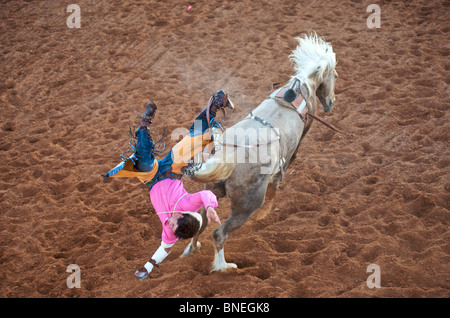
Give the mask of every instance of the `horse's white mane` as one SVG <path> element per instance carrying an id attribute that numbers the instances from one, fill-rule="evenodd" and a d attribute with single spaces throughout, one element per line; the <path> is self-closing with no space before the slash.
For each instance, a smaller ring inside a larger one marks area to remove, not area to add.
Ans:
<path id="1" fill-rule="evenodd" d="M 320 80 L 325 72 L 325 71 L 334 69 L 337 63 L 336 56 L 330 43 L 325 41 L 315 33 L 309 35 L 305 35 L 296 38 L 300 44 L 291 52 L 293 53 L 289 56 L 294 63 L 295 77 L 299 78 L 302 82 L 306 82 L 309 77 L 316 72 Z"/>

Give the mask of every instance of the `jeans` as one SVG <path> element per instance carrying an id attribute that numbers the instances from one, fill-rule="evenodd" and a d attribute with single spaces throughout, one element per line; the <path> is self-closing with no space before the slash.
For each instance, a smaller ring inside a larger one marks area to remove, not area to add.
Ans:
<path id="1" fill-rule="evenodd" d="M 140 172 L 147 172 L 152 170 L 155 158 L 153 152 L 154 144 L 151 138 L 147 127 L 139 127 L 136 132 L 137 142 L 135 152 L 135 158 L 137 159 L 135 166 Z M 206 109 L 204 109 L 197 117 L 194 121 L 189 130 L 188 136 L 203 135 L 209 127 L 206 114 Z M 154 178 L 157 179 L 164 175 L 168 171 L 172 168 L 173 160 L 173 154 L 172 149 L 163 159 L 157 160 L 158 164 L 158 170 Z M 216 125 L 214 122 L 215 114 L 211 114 L 210 121 L 212 126 Z"/>
<path id="2" fill-rule="evenodd" d="M 137 140 L 135 153 L 135 157 L 137 160 L 135 164 L 136 168 L 140 171 L 145 172 L 151 171 L 153 167 L 154 161 L 154 157 L 153 153 L 154 143 L 149 134 L 147 127 L 139 127 L 136 133 Z"/>

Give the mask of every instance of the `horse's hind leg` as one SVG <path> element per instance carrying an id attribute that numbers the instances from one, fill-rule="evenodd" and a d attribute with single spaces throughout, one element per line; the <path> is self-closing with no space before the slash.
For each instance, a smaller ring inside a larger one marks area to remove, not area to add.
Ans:
<path id="1" fill-rule="evenodd" d="M 246 222 L 256 209 L 258 209 L 263 204 L 264 200 L 265 191 L 264 187 L 261 187 L 258 194 L 254 193 L 254 196 L 245 198 L 246 196 L 242 196 L 249 204 L 244 207 L 244 203 L 234 205 L 239 207 L 240 211 L 233 207 L 230 217 L 218 228 L 214 231 L 213 240 L 215 251 L 215 255 L 213 265 L 211 271 L 224 271 L 228 268 L 237 268 L 237 265 L 233 263 L 226 263 L 224 255 L 224 245 L 229 235 L 234 231 L 242 226 Z"/>
<path id="2" fill-rule="evenodd" d="M 263 206 L 257 211 L 256 216 L 256 220 L 261 220 L 267 216 L 272 210 L 276 193 L 278 188 L 278 186 L 281 180 L 281 173 L 276 174 L 278 175 L 274 175 L 268 184 L 265 196 L 265 200 Z"/>
<path id="3" fill-rule="evenodd" d="M 223 271 L 229 268 L 237 268 L 237 265 L 233 263 L 226 263 L 224 255 L 224 244 L 230 233 L 242 226 L 248 219 L 252 213 L 244 214 L 245 215 L 235 212 L 237 211 L 233 210 L 231 216 L 218 228 L 214 231 L 213 238 L 215 251 L 215 255 L 213 265 L 211 271 Z"/>
<path id="4" fill-rule="evenodd" d="M 230 234 L 244 224 L 255 211 L 263 205 L 267 187 L 267 176 L 262 175 L 258 180 L 253 179 L 252 182 L 245 182 L 240 186 L 236 185 L 236 179 L 232 180 L 228 179 L 226 188 L 228 197 L 231 203 L 232 211 L 230 217 L 219 227 L 214 231 L 213 240 L 215 251 L 215 255 L 213 265 L 211 271 L 224 271 L 228 268 L 235 268 L 238 266 L 233 263 L 226 263 L 224 255 L 224 244 Z"/>

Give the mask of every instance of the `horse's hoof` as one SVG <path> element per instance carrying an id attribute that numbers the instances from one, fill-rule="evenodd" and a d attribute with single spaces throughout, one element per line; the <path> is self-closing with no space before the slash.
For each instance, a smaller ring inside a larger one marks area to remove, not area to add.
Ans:
<path id="1" fill-rule="evenodd" d="M 211 272 L 217 271 L 221 271 L 223 272 L 230 268 L 238 268 L 236 264 L 234 263 L 226 263 L 225 266 L 213 266 L 213 269 L 212 267 Z"/>
<path id="2" fill-rule="evenodd" d="M 191 255 L 200 250 L 201 246 L 201 243 L 199 242 L 198 241 L 196 247 L 194 247 L 192 246 L 192 242 L 190 242 L 180 257 L 185 257 Z"/>

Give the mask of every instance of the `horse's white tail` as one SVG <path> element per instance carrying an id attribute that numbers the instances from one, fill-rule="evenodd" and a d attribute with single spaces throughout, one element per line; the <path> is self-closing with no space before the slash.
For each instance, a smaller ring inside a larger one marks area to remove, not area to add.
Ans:
<path id="1" fill-rule="evenodd" d="M 194 172 L 192 179 L 196 181 L 204 183 L 225 180 L 230 176 L 234 169 L 236 165 L 236 152 L 234 148 L 225 146 L 218 151 L 215 155 L 206 161 L 198 171 Z"/>

